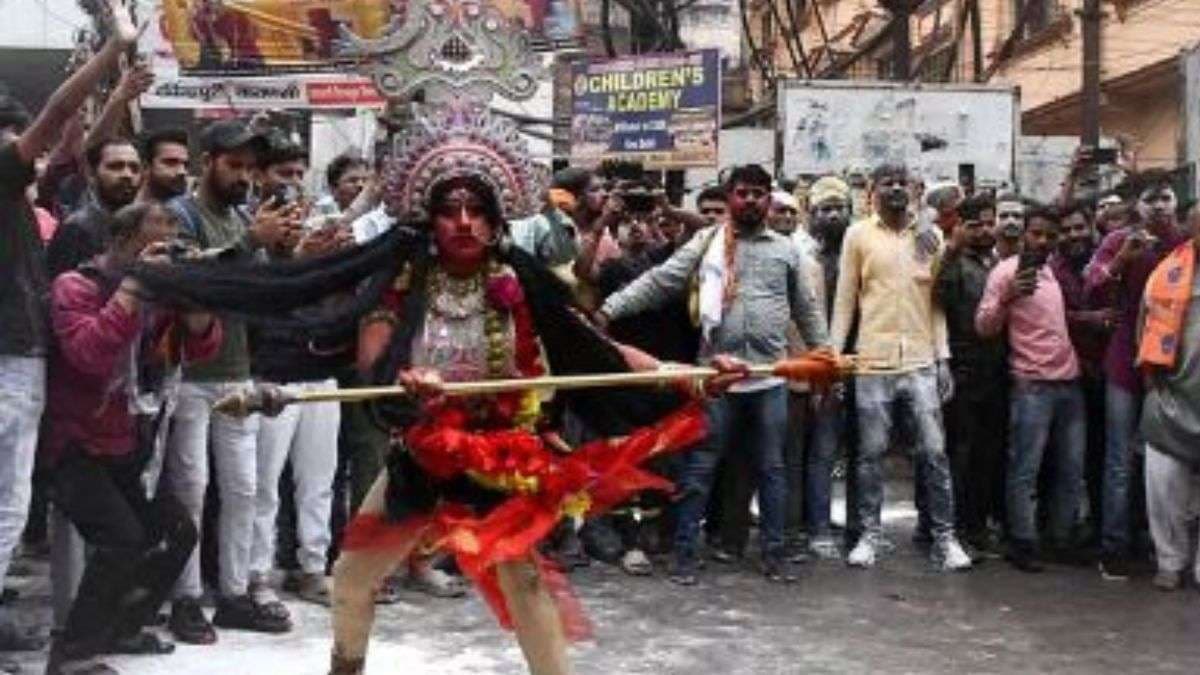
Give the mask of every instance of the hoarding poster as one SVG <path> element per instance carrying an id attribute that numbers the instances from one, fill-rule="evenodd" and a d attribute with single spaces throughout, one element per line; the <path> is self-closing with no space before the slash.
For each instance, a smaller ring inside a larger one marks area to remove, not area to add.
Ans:
<path id="1" fill-rule="evenodd" d="M 717 163 L 717 141 L 720 124 L 720 99 L 721 81 L 719 50 L 712 49 L 674 54 L 643 55 L 604 61 L 574 63 L 572 75 L 573 101 L 571 127 L 571 162 L 591 167 L 608 160 L 636 161 L 651 169 L 677 169 L 691 167 L 715 167 Z"/>
<path id="2" fill-rule="evenodd" d="M 581 0 L 139 0 L 139 15 L 149 18 L 150 28 L 144 33 L 139 49 L 156 74 L 156 84 L 142 102 L 145 107 L 213 108 L 242 106 L 315 108 L 379 106 L 383 103 L 368 79 L 357 74 L 353 64 L 338 58 L 335 45 L 341 25 L 363 38 L 379 38 L 394 21 L 403 21 L 406 13 L 431 3 L 447 7 L 489 3 L 515 24 L 522 24 L 534 34 L 534 45 L 552 46 L 578 40 L 581 23 L 578 18 Z"/>

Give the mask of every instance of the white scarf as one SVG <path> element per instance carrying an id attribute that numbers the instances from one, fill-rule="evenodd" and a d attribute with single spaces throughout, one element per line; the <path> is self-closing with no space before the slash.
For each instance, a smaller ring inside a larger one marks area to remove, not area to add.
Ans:
<path id="1" fill-rule="evenodd" d="M 724 310 L 723 306 L 726 270 L 725 244 L 725 233 L 722 229 L 730 225 L 719 225 L 713 234 L 699 266 L 699 315 L 704 342 L 711 342 L 712 334 L 722 321 Z"/>

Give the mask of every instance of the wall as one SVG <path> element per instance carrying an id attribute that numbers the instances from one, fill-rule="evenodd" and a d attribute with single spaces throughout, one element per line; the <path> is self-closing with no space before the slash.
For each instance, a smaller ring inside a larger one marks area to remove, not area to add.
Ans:
<path id="1" fill-rule="evenodd" d="M 20 19 L 0 22 L 0 45 L 6 48 L 49 49 L 69 49 L 73 47 L 75 30 L 90 25 L 90 19 L 79 9 L 75 0 L 7 0 L 2 7 L 5 17 Z"/>
<path id="2" fill-rule="evenodd" d="M 1110 80 L 1134 72 L 1178 54 L 1183 49 L 1200 41 L 1200 3 L 1195 0 L 1142 0 L 1129 4 L 1128 13 L 1122 22 L 1112 4 L 1104 3 L 1105 18 L 1102 25 L 1102 80 Z M 997 80 L 1021 85 L 1025 110 L 1032 110 L 1079 92 L 1081 84 L 1082 42 L 1079 19 L 1073 12 L 1082 6 L 1082 0 L 1061 0 L 1071 17 L 1071 29 L 1067 34 L 1027 53 L 1019 54 L 997 72 Z M 992 0 L 994 10 L 997 5 L 1012 0 Z M 1011 19 L 1006 29 L 1011 30 Z"/>

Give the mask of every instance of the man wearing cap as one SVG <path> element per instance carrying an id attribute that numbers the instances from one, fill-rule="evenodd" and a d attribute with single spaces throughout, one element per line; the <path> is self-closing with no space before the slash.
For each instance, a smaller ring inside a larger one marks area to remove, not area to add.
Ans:
<path id="1" fill-rule="evenodd" d="M 242 322 L 224 319 L 225 339 L 218 357 L 201 365 L 186 366 L 165 459 L 166 489 L 172 490 L 200 528 L 209 474 L 210 445 L 221 505 L 218 527 L 220 586 L 214 622 L 218 626 L 269 632 L 286 632 L 291 627 L 289 618 L 276 607 L 256 603 L 248 593 L 252 533 L 256 491 L 256 440 L 260 420 L 255 416 L 241 419 L 211 411 L 214 401 L 250 382 L 250 364 L 246 328 Z M 245 258 L 262 248 L 276 248 L 298 226 L 293 213 L 272 203 L 262 204 L 252 217 L 243 210 L 258 157 L 267 149 L 264 139 L 237 120 L 214 122 L 201 136 L 203 171 L 195 192 L 168 204 L 180 222 L 180 231 L 203 250 L 221 249 L 229 257 Z M 188 562 L 177 585 L 169 626 L 180 642 L 211 645 L 217 635 L 199 605 L 202 590 L 198 547 Z"/>
<path id="2" fill-rule="evenodd" d="M 853 391 L 843 387 L 814 397 L 813 402 L 815 413 L 814 428 L 805 463 L 804 507 L 810 554 L 824 560 L 840 559 L 841 551 L 831 534 L 831 504 L 833 467 L 838 450 L 852 428 L 853 407 L 844 405 L 845 397 Z M 813 183 L 809 190 L 809 234 L 817 244 L 811 256 L 819 278 L 813 286 L 826 317 L 832 316 L 832 303 L 837 287 L 843 240 L 852 215 L 851 187 L 843 180 L 835 176 L 825 176 Z M 847 489 L 848 501 L 854 498 L 854 481 L 850 475 Z M 855 517 L 850 512 L 847 529 L 854 529 Z"/>

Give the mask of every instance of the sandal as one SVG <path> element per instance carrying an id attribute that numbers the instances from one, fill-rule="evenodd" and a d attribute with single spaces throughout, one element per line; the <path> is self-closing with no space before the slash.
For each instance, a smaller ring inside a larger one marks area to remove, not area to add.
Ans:
<path id="1" fill-rule="evenodd" d="M 175 652 L 175 644 L 161 638 L 153 632 L 145 631 L 140 631 L 131 635 L 114 638 L 105 653 L 124 655 L 166 655 Z"/>

